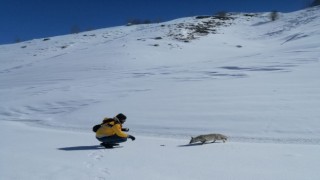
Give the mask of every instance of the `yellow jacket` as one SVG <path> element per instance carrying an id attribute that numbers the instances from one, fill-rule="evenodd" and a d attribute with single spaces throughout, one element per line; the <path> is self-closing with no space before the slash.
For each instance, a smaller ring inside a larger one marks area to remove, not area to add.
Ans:
<path id="1" fill-rule="evenodd" d="M 109 123 L 102 124 L 102 125 L 98 130 L 96 133 L 96 137 L 100 138 L 105 137 L 116 135 L 123 138 L 127 138 L 129 136 L 120 129 L 122 129 L 122 125 L 118 123 L 113 122 L 109 122 Z"/>

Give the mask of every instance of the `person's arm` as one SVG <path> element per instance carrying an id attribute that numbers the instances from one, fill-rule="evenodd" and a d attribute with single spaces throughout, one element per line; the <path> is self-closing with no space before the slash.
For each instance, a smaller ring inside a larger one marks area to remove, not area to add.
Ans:
<path id="1" fill-rule="evenodd" d="M 112 128 L 116 134 L 116 135 L 120 137 L 127 138 L 128 136 L 126 133 L 122 132 L 121 128 L 122 128 L 120 124 L 115 124 Z"/>

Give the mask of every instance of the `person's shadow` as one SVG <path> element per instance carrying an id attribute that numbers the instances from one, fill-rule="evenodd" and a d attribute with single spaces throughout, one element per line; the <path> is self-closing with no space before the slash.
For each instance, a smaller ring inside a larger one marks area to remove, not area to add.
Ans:
<path id="1" fill-rule="evenodd" d="M 99 145 L 94 145 L 90 146 L 76 146 L 68 147 L 58 148 L 58 150 L 70 151 L 74 151 L 89 150 L 96 150 L 105 149 L 105 148 Z"/>

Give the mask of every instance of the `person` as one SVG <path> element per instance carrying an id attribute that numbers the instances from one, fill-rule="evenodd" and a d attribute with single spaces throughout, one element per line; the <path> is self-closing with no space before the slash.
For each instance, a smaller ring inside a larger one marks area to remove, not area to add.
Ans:
<path id="1" fill-rule="evenodd" d="M 132 140 L 133 142 L 135 139 L 135 137 L 124 132 L 129 132 L 129 128 L 123 128 L 122 126 L 125 122 L 127 118 L 124 114 L 120 113 L 113 118 L 104 118 L 103 123 L 102 121 L 101 126 L 96 132 L 96 139 L 101 142 L 103 143 L 99 144 L 107 148 L 112 148 L 115 146 L 120 145 L 117 143 L 121 143 L 126 142 L 128 138 Z"/>

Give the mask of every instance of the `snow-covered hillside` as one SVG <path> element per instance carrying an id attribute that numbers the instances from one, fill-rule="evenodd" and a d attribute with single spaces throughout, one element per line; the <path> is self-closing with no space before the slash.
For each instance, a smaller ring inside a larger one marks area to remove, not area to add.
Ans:
<path id="1" fill-rule="evenodd" d="M 0 46 L 0 125 L 6 129 L 0 133 L 4 138 L 0 143 L 5 150 L 0 156 L 0 175 L 6 179 L 121 179 L 128 177 L 139 179 L 212 179 L 213 175 L 220 179 L 301 179 L 308 175 L 307 179 L 316 179 L 320 174 L 315 169 L 319 164 L 320 157 L 316 155 L 320 144 L 320 82 L 320 8 L 316 7 L 291 13 L 279 14 L 279 20 L 271 21 L 268 13 L 232 13 L 225 17 L 203 16 L 184 18 L 158 24 L 128 26 L 109 28 L 71 35 L 53 37 Z M 138 136 L 137 141 L 125 143 L 123 149 L 103 150 L 91 144 L 98 144 L 91 130 L 92 125 L 99 123 L 105 116 L 113 116 L 120 112 L 129 116 L 126 124 L 130 129 L 130 133 Z M 188 143 L 190 136 L 207 133 L 222 133 L 229 136 L 229 141 L 225 144 L 220 143 L 201 146 L 182 146 Z M 35 163 L 43 160 L 47 166 Z M 35 162 L 30 168 L 27 161 Z M 268 166 L 258 166 L 262 161 Z M 21 165 L 15 168 L 16 161 Z M 89 162 L 88 157 L 95 160 Z"/>

